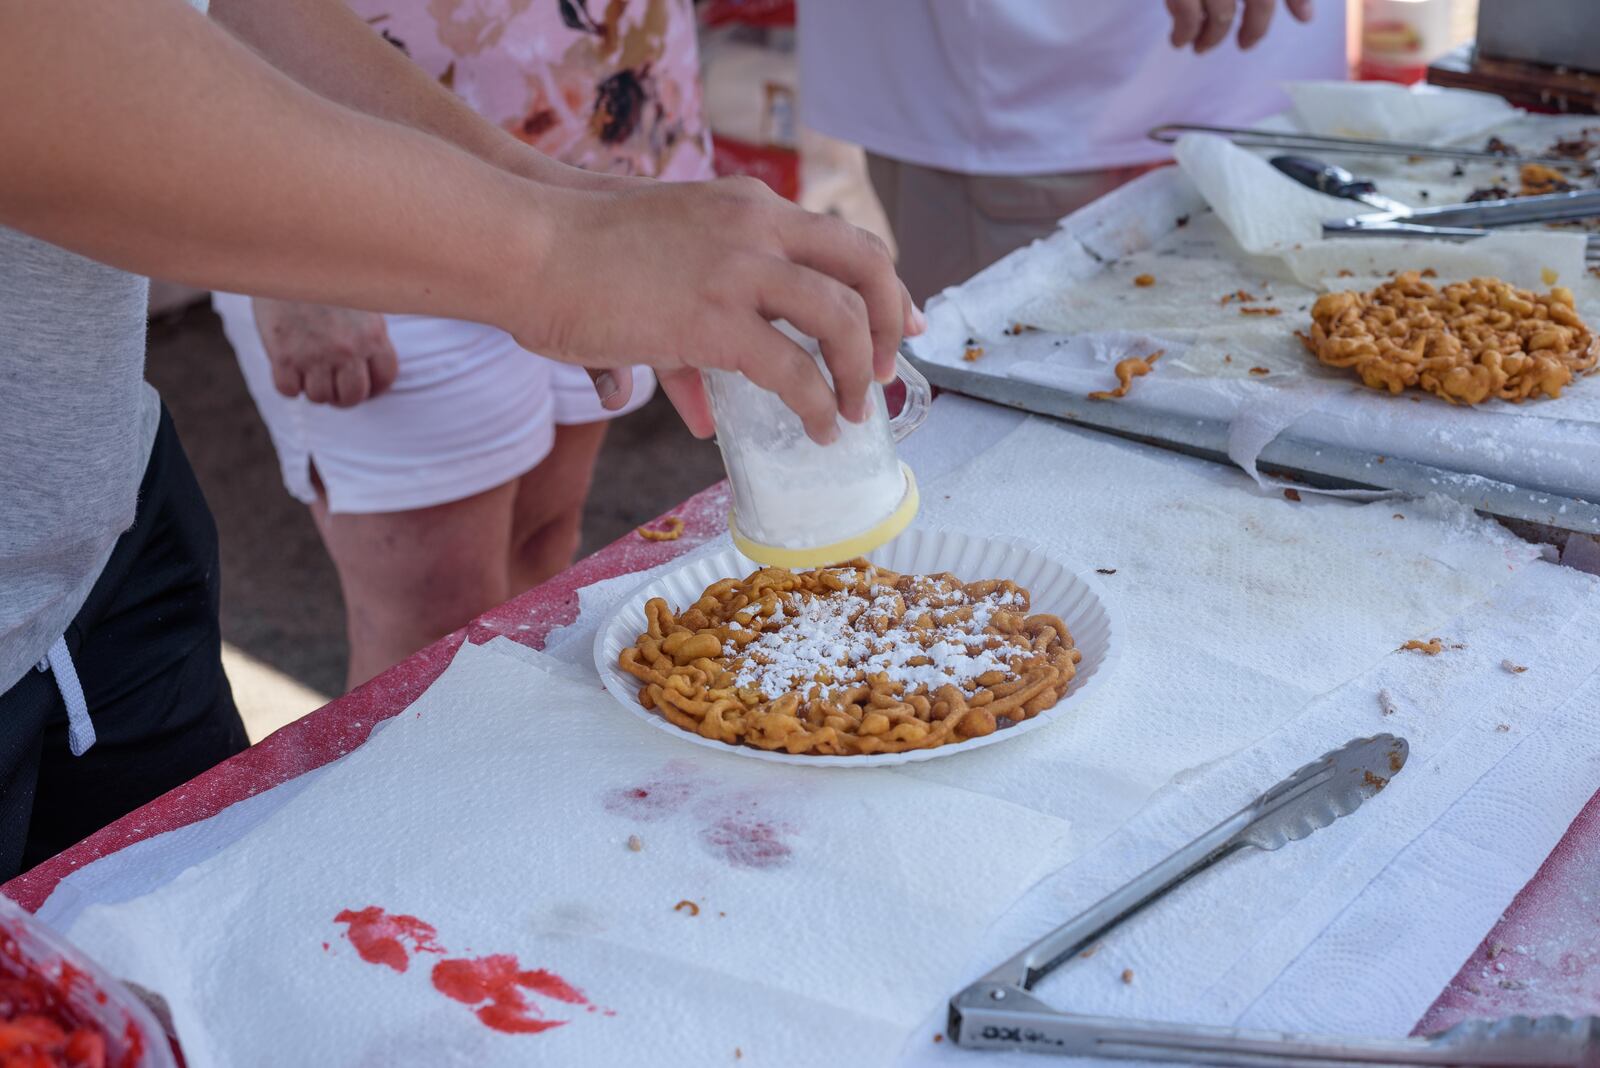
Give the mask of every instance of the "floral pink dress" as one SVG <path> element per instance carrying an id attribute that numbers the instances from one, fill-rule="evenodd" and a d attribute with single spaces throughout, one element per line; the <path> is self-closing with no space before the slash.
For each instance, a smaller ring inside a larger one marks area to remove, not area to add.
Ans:
<path id="1" fill-rule="evenodd" d="M 710 137 L 702 113 L 694 14 L 691 0 L 349 0 L 352 8 L 417 63 L 486 116 L 532 146 L 567 163 L 595 171 L 682 180 L 712 177 Z"/>
<path id="2" fill-rule="evenodd" d="M 384 316 L 401 367 L 392 389 L 347 410 L 278 394 L 248 297 L 218 292 L 212 300 L 275 445 L 287 490 L 304 503 L 317 501 L 313 464 L 333 513 L 395 512 L 430 507 L 503 485 L 538 465 L 551 450 L 558 426 L 608 420 L 583 369 L 528 354 L 505 333 L 487 325 L 406 315 Z M 713 177 L 710 137 L 703 116 L 692 0 L 349 0 L 353 9 L 391 42 L 482 114 L 536 148 L 567 163 L 599 172 L 688 181 Z M 654 382 L 648 369 L 636 368 L 633 408 L 649 400 Z"/>

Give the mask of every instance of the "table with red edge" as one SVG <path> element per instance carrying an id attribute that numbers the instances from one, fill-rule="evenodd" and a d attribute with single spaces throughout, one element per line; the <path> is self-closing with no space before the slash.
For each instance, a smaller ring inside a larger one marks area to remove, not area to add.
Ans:
<path id="1" fill-rule="evenodd" d="M 496 608 L 359 687 L 0 887 L 1 891 L 31 911 L 39 907 L 63 878 L 93 861 L 153 835 L 206 819 L 229 805 L 326 764 L 360 745 L 378 722 L 400 713 L 439 676 L 463 641 L 481 643 L 502 635 L 538 649 L 552 630 L 576 619 L 580 587 L 662 564 L 725 532 L 729 498 L 724 484 L 695 495 L 669 514 L 684 521 L 680 538 L 657 542 L 633 533 L 581 561 L 545 583 Z M 1528 1013 L 1600 1014 L 1600 794 L 1595 793 L 1548 858 L 1418 1024 L 1417 1033 L 1433 1032 L 1467 1018 Z"/>

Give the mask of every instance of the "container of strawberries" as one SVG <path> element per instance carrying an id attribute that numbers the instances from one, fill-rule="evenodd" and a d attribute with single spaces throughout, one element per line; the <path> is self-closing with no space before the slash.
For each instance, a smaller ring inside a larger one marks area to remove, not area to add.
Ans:
<path id="1" fill-rule="evenodd" d="M 0 895 L 0 1068 L 176 1068 L 166 1033 L 145 1005 L 131 992 L 48 927 Z"/>

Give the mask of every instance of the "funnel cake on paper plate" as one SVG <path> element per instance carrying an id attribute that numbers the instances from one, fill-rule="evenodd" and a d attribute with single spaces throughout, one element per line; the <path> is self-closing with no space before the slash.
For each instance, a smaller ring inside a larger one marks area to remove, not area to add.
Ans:
<path id="1" fill-rule="evenodd" d="M 772 567 L 712 583 L 692 606 L 676 614 L 663 598 L 652 598 L 645 606 L 648 629 L 619 654 L 619 666 L 641 682 L 638 700 L 684 730 L 729 744 L 815 755 L 867 755 L 937 747 L 992 733 L 1009 722 L 1025 720 L 1055 705 L 1073 680 L 1081 656 L 1063 622 L 1055 615 L 1029 612 L 1030 591 L 1002 578 L 966 583 L 947 573 L 905 576 L 858 560 L 840 566 L 803 571 Z"/>
<path id="2" fill-rule="evenodd" d="M 1542 396 L 1556 399 L 1577 375 L 1593 370 L 1597 359 L 1597 340 L 1575 310 L 1571 290 L 1557 286 L 1544 296 L 1494 278 L 1478 278 L 1437 288 L 1411 270 L 1366 293 L 1350 291 L 1324 294 L 1311 308 L 1312 331 L 1299 337 L 1324 365 L 1354 369 L 1366 386 L 1397 394 L 1410 387 L 1425 390 L 1453 404 L 1475 405 L 1494 398 L 1517 402 Z"/>

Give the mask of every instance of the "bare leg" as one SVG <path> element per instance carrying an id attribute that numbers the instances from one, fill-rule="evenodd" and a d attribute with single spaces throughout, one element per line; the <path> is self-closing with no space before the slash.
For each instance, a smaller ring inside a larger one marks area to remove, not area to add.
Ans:
<path id="1" fill-rule="evenodd" d="M 512 596 L 541 583 L 571 564 L 580 543 L 583 508 L 588 495 L 595 463 L 608 425 L 602 421 L 557 427 L 554 445 L 547 458 L 517 481 L 508 562 Z"/>
<path id="2" fill-rule="evenodd" d="M 412 511 L 366 514 L 328 514 L 325 498 L 320 496 L 312 511 L 323 540 L 338 570 L 346 607 L 350 654 L 347 683 L 352 688 L 511 596 L 506 564 L 517 483 L 510 482 L 466 499 Z"/>

